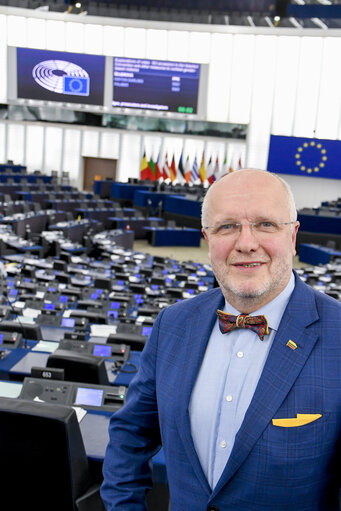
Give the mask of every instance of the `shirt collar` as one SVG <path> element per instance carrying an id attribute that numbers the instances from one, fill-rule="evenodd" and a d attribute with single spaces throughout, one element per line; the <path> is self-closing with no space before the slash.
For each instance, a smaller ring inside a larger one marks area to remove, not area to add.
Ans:
<path id="1" fill-rule="evenodd" d="M 262 307 L 252 313 L 251 315 L 263 315 L 267 318 L 269 329 L 277 330 L 281 320 L 286 307 L 289 301 L 291 295 L 295 287 L 295 278 L 292 272 L 290 279 L 287 285 L 281 293 L 270 302 L 266 304 Z M 237 315 L 241 313 L 232 306 L 225 300 L 225 304 L 224 311 Z"/>

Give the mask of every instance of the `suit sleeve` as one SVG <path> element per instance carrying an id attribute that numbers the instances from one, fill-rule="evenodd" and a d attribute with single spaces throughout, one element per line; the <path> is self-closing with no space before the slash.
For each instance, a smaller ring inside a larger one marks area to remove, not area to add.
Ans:
<path id="1" fill-rule="evenodd" d="M 124 406 L 111 417 L 109 428 L 109 441 L 106 452 L 103 467 L 104 480 L 101 489 L 101 495 L 107 511 L 147 511 L 145 498 L 152 485 L 151 470 L 151 457 L 157 453 L 161 446 L 155 387 L 155 370 L 159 327 L 161 317 L 164 311 L 162 311 L 155 322 L 150 336 L 141 355 L 139 370 L 129 386 Z"/>

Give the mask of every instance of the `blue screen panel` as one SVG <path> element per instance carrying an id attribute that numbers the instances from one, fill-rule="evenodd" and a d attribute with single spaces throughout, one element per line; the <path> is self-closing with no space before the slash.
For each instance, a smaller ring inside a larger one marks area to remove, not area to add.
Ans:
<path id="1" fill-rule="evenodd" d="M 79 387 L 77 391 L 75 402 L 74 404 L 80 405 L 97 406 L 101 406 L 102 402 L 103 394 L 104 391 L 102 389 L 98 389 Z"/>
<path id="2" fill-rule="evenodd" d="M 17 48 L 17 98 L 26 98 L 35 100 L 77 103 L 103 106 L 104 98 L 104 83 L 105 57 L 103 56 L 24 48 Z"/>
<path id="3" fill-rule="evenodd" d="M 93 355 L 104 357 L 110 357 L 111 353 L 111 346 L 103 345 L 94 345 L 93 351 Z"/>
<path id="4" fill-rule="evenodd" d="M 64 327 L 69 328 L 73 328 L 75 324 L 75 319 L 71 318 L 62 318 L 61 326 Z"/>

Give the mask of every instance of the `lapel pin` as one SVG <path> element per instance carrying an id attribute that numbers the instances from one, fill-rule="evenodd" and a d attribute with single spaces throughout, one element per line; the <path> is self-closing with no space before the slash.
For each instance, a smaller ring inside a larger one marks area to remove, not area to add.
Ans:
<path id="1" fill-rule="evenodd" d="M 290 339 L 287 343 L 286 346 L 290 347 L 293 350 L 297 349 L 297 344 Z"/>

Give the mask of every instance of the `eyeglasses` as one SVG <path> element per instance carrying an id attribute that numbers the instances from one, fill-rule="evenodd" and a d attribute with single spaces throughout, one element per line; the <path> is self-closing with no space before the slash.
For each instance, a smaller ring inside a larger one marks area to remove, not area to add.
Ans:
<path id="1" fill-rule="evenodd" d="M 244 223 L 228 222 L 220 225 L 214 226 L 205 226 L 204 229 L 211 229 L 213 234 L 224 236 L 233 236 L 238 234 L 241 232 L 242 226 L 249 226 L 254 235 L 260 235 L 275 234 L 281 231 L 282 226 L 288 225 L 292 225 L 296 223 L 296 221 L 286 222 L 277 222 L 265 220 L 255 222 L 248 222 Z"/>

